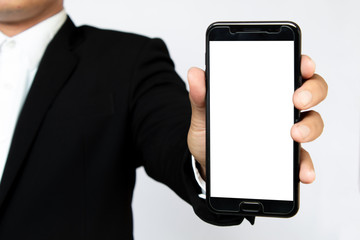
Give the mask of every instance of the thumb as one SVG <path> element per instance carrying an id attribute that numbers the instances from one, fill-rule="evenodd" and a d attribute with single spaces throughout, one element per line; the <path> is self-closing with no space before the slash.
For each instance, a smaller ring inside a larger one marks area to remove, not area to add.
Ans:
<path id="1" fill-rule="evenodd" d="M 206 105 L 205 100 L 206 91 L 205 80 L 205 73 L 202 69 L 193 67 L 194 68 L 189 69 L 188 73 L 189 93 L 190 100 L 192 108 L 192 116 L 191 123 L 192 127 L 199 128 L 201 128 L 196 130 L 204 130 L 205 128 L 205 109 Z"/>

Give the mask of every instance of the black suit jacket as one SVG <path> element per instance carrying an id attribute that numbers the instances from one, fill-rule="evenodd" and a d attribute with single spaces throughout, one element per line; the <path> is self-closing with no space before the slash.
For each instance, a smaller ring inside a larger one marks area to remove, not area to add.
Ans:
<path id="1" fill-rule="evenodd" d="M 38 240 L 45 239 L 132 239 L 133 230 L 131 205 L 137 167 L 144 166 L 147 173 L 153 178 L 167 185 L 183 199 L 191 204 L 198 215 L 205 221 L 219 225 L 239 224 L 243 219 L 238 217 L 218 216 L 209 212 L 203 200 L 198 198 L 199 188 L 194 180 L 186 141 L 191 112 L 188 95 L 183 82 L 174 71 L 174 67 L 164 43 L 158 39 L 152 39 L 132 34 L 101 30 L 86 26 L 76 28 L 69 18 L 48 46 L 43 57 L 19 118 L 0 186 L 0 239 Z"/>

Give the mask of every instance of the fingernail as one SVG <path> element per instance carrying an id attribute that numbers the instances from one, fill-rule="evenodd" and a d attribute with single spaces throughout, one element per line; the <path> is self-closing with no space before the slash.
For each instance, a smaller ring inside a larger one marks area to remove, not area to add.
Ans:
<path id="1" fill-rule="evenodd" d="M 311 100 L 312 100 L 312 96 L 311 92 L 308 91 L 308 90 L 305 90 L 301 91 L 299 94 L 298 92 L 298 96 L 302 105 L 304 106 L 308 106 L 306 105 L 310 104 Z"/>
<path id="2" fill-rule="evenodd" d="M 297 127 L 303 139 L 304 138 L 305 138 L 309 136 L 310 132 L 310 128 L 305 125 L 298 125 Z"/>

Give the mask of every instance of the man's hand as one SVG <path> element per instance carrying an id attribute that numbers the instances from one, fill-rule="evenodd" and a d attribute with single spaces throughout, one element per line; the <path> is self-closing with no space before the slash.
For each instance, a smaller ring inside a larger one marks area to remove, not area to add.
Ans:
<path id="1" fill-rule="evenodd" d="M 189 95 L 192 108 L 192 112 L 191 125 L 188 134 L 188 144 L 190 151 L 194 157 L 201 166 L 200 173 L 205 180 L 206 174 L 205 166 L 206 162 L 206 117 L 205 112 L 206 106 L 205 95 L 206 91 L 205 82 L 205 75 L 204 71 L 198 68 L 191 68 L 188 73 L 188 79 L 190 91 Z M 315 73 L 315 63 L 307 56 L 303 54 L 301 61 L 301 73 L 304 81 L 303 85 L 294 92 L 293 98 L 293 102 L 296 108 L 300 110 L 306 110 L 318 104 L 326 98 L 328 88 L 324 79 Z M 291 133 L 292 138 L 299 143 L 303 143 L 312 141 L 320 136 L 323 130 L 324 125 L 320 114 L 312 110 L 300 113 L 302 120 L 292 126 Z M 308 152 L 301 148 L 300 161 L 300 180 L 304 183 L 312 183 L 315 179 L 315 173 L 313 164 L 310 156 Z"/>

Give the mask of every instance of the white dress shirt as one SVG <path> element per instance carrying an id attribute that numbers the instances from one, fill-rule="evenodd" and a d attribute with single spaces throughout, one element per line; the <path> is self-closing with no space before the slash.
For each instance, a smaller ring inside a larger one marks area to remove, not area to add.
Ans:
<path id="1" fill-rule="evenodd" d="M 47 46 L 57 32 L 66 20 L 67 16 L 64 10 L 19 34 L 13 37 L 9 37 L 0 32 L 0 111 L 1 115 L 0 120 L 0 179 L 1 179 L 10 147 L 14 131 L 18 117 L 36 73 L 41 59 Z"/>
<path id="2" fill-rule="evenodd" d="M 206 199 L 206 183 L 202 177 L 201 176 L 199 171 L 196 166 L 196 161 L 194 157 L 192 155 L 192 165 L 194 173 L 195 178 L 197 182 L 201 189 L 201 193 L 198 196 L 203 199 Z"/>

